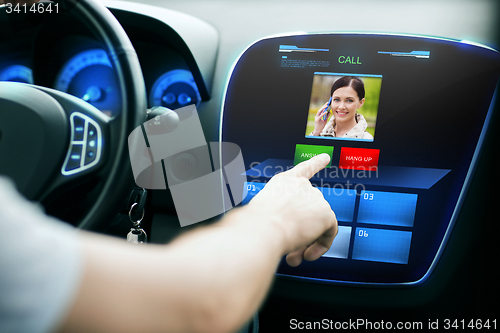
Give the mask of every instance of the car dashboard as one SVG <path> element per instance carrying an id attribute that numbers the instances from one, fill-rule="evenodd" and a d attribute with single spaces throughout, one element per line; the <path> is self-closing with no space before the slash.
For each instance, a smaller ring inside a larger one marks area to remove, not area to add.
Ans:
<path id="1" fill-rule="evenodd" d="M 113 117 L 120 109 L 120 99 L 117 93 L 117 81 L 107 54 L 103 45 L 84 24 L 68 16 L 55 16 L 40 28 L 25 26 L 16 27 L 14 19 L 10 18 L 13 29 L 18 30 L 14 38 L 2 43 L 3 52 L 0 56 L 0 80 L 29 83 L 55 89 L 83 99 L 96 107 L 109 117 Z M 208 45 L 204 50 L 201 64 L 195 60 L 184 38 L 175 30 L 164 22 L 147 15 L 149 9 L 147 5 L 139 7 L 144 13 L 119 8 L 124 6 L 118 2 L 118 8 L 113 8 L 113 2 L 109 2 L 109 7 L 122 24 L 132 42 L 140 60 L 148 99 L 147 103 L 148 107 L 159 106 L 175 109 L 192 104 L 198 105 L 208 99 L 218 46 L 218 36 L 212 27 L 199 20 L 171 11 L 166 10 L 158 16 L 170 20 L 185 20 L 184 24 L 201 25 L 202 33 L 196 37 Z"/>
<path id="2" fill-rule="evenodd" d="M 391 121 L 398 117 L 401 124 L 415 122 L 425 128 L 425 118 L 399 114 L 400 110 L 381 111 L 373 142 L 327 142 L 321 138 L 308 137 L 307 114 L 292 114 L 296 105 L 309 106 L 313 76 L 356 75 L 382 80 L 380 91 L 380 110 L 389 109 L 390 101 L 399 97 L 389 89 L 396 89 L 403 82 L 416 89 L 426 90 L 440 75 L 451 76 L 456 68 L 445 70 L 446 56 L 438 64 L 431 58 L 432 68 L 407 69 L 409 58 L 398 57 L 399 72 L 374 62 L 360 72 L 360 55 L 367 50 L 341 38 L 357 40 L 367 48 L 371 38 L 363 33 L 342 33 L 330 38 L 354 49 L 358 53 L 337 53 L 332 68 L 321 65 L 322 57 L 313 58 L 320 63 L 316 69 L 306 69 L 290 48 L 311 47 L 321 51 L 328 42 L 319 41 L 325 34 L 285 33 L 267 38 L 258 34 L 265 31 L 243 20 L 236 31 L 251 30 L 244 38 L 245 48 L 233 41 L 239 38 L 229 26 L 212 21 L 220 30 L 197 18 L 171 10 L 127 1 L 103 1 L 124 28 L 138 55 L 144 79 L 148 108 L 161 106 L 174 110 L 193 103 L 197 106 L 207 141 L 228 141 L 238 144 L 247 158 L 245 167 L 249 180 L 246 187 L 250 197 L 258 192 L 269 177 L 261 174 L 265 167 L 291 167 L 299 145 L 334 146 L 334 163 L 339 166 L 341 149 L 380 149 L 381 171 L 387 166 L 388 179 L 403 170 L 410 172 L 394 183 L 372 183 L 348 201 L 350 217 L 339 221 L 347 245 L 342 252 L 325 256 L 318 261 L 292 268 L 282 262 L 268 298 L 260 310 L 261 332 L 285 331 L 294 327 L 292 323 L 316 322 L 326 318 L 342 323 L 357 318 L 375 321 L 418 321 L 430 326 L 431 320 L 482 320 L 492 322 L 498 300 L 492 294 L 498 290 L 496 235 L 498 231 L 495 208 L 498 180 L 493 157 L 496 151 L 494 127 L 498 126 L 499 102 L 490 104 L 498 78 L 485 70 L 476 77 L 491 80 L 489 91 L 473 90 L 476 96 L 481 95 L 479 121 L 471 128 L 467 128 L 466 113 L 460 113 L 459 127 L 461 132 L 443 131 L 447 143 L 435 137 L 406 138 L 413 129 L 403 126 L 392 129 L 400 138 L 391 138 Z M 117 79 L 102 43 L 81 23 L 61 15 L 39 28 L 27 26 L 17 27 L 16 38 L 4 38 L 0 43 L 0 81 L 15 81 L 38 85 L 71 94 L 93 105 L 111 119 L 120 112 L 122 101 L 116 89 Z M 144 227 L 152 243 L 166 243 L 178 235 L 197 226 L 180 227 L 170 191 L 149 189 Z M 403 217 L 392 224 L 382 223 L 372 216 L 373 210 L 383 214 L 381 206 L 394 201 L 411 208 L 411 221 Z M 390 237 L 402 244 L 404 255 L 373 253 L 374 244 Z M 129 229 L 128 208 L 121 207 L 121 213 L 110 224 L 109 233 L 122 237 Z M 289 134 L 290 126 L 270 135 L 272 124 L 287 121 L 297 123 L 298 134 Z M 428 85 L 412 84 L 406 74 L 421 78 L 422 73 L 434 77 Z M 421 37 L 418 50 L 426 51 L 440 42 Z M 447 56 L 452 60 L 457 49 L 473 46 L 450 42 Z M 388 47 L 397 34 L 373 33 Z M 442 89 L 443 96 L 456 98 L 448 89 L 468 90 L 457 83 L 452 87 Z M 168 3 L 164 5 L 187 11 L 192 8 L 188 4 Z M 455 108 L 476 103 L 457 99 L 450 104 Z M 420 99 L 412 110 L 424 107 L 425 101 Z M 276 14 L 266 21 L 271 26 L 280 15 Z M 11 21 L 2 12 L 0 25 Z M 473 60 L 485 65 L 488 55 Z M 208 4 L 199 4 L 198 14 L 207 9 Z M 446 98 L 438 101 L 439 108 L 446 108 Z M 245 6 L 238 2 L 234 9 L 245 11 Z M 402 51 L 385 47 L 374 51 Z M 369 206 L 373 199 L 380 200 L 377 206 Z M 222 11 L 225 5 L 219 1 L 216 8 Z M 322 178 L 312 181 L 320 188 Z M 377 55 L 380 59 L 389 59 L 391 55 Z M 448 114 L 441 114 L 438 119 L 445 121 Z M 277 89 L 279 85 L 286 87 L 287 93 Z M 234 16 L 227 22 L 239 24 Z M 268 63 L 275 53 L 280 57 Z M 347 59 L 351 68 L 343 69 Z M 404 46 L 406 34 L 400 34 Z M 247 58 L 253 51 L 256 59 Z M 401 47 L 409 53 L 412 47 Z M 267 77 L 262 85 L 257 80 Z M 412 235 L 416 241 L 409 246 Z"/>

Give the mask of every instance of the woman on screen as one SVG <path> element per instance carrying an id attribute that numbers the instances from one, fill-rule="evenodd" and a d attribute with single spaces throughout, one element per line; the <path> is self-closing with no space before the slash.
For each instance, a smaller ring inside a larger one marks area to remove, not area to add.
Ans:
<path id="1" fill-rule="evenodd" d="M 353 76 L 344 76 L 334 82 L 331 89 L 331 109 L 332 115 L 328 121 L 329 109 L 329 101 L 320 108 L 315 117 L 315 126 L 313 131 L 310 135 L 315 136 L 319 136 L 356 139 L 373 140 L 373 136 L 366 131 L 368 124 L 363 116 L 356 111 L 362 107 L 365 101 L 365 91 L 363 81 L 357 77 Z"/>

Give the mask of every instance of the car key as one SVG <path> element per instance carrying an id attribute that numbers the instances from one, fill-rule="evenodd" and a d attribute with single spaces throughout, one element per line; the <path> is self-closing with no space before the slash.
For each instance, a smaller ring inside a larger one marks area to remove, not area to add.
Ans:
<path id="1" fill-rule="evenodd" d="M 129 217 L 134 227 L 130 229 L 130 231 L 127 235 L 127 242 L 138 244 L 143 243 L 147 243 L 147 235 L 145 231 L 139 226 L 141 222 L 144 217 L 144 208 L 141 218 L 135 222 L 132 218 L 132 211 L 136 204 L 138 203 L 133 203 L 129 212 Z"/>

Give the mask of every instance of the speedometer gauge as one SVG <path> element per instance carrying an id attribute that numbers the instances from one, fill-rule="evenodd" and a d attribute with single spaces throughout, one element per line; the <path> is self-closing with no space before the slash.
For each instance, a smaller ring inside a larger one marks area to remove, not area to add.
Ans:
<path id="1" fill-rule="evenodd" d="M 117 81 L 110 61 L 106 52 L 101 49 L 91 49 L 79 53 L 68 60 L 60 70 L 55 81 L 54 88 L 60 91 L 66 92 L 80 98 L 96 107 L 104 113 L 110 116 L 116 115 L 119 111 L 120 107 L 120 101 Z"/>
<path id="2" fill-rule="evenodd" d="M 149 102 L 150 106 L 163 106 L 173 110 L 187 105 L 194 104 L 198 106 L 201 101 L 201 98 L 197 87 L 191 72 L 184 70 L 173 70 L 164 74 L 157 79 L 152 88 L 149 97 Z"/>
<path id="3" fill-rule="evenodd" d="M 33 84 L 33 77 L 31 69 L 23 65 L 12 65 L 0 71 L 0 81 L 8 81 L 21 82 L 26 83 Z"/>

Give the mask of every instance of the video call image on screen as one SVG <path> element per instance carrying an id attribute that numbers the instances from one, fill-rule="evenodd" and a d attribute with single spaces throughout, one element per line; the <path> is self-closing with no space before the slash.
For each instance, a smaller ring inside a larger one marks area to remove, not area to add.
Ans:
<path id="1" fill-rule="evenodd" d="M 379 101 L 382 81 L 382 75 L 315 72 L 313 80 L 305 134 L 306 138 L 334 139 L 360 141 L 366 141 L 370 142 L 374 140 Z"/>

